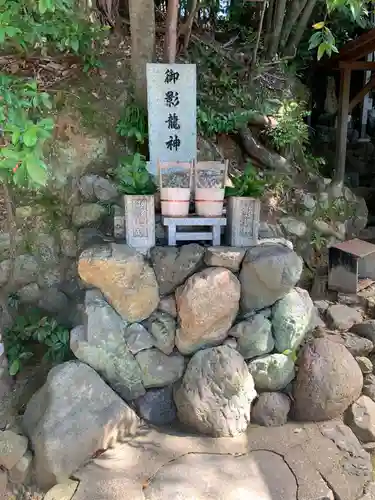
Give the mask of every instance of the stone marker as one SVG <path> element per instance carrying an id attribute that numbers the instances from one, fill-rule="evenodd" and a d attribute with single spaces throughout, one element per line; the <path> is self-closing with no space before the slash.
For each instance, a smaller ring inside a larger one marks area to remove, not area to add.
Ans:
<path id="1" fill-rule="evenodd" d="M 152 174 L 157 174 L 157 160 L 169 162 L 181 161 L 186 162 L 195 160 L 197 147 L 196 140 L 196 66 L 192 64 L 153 64 L 147 63 L 148 123 L 149 144 L 150 158 L 149 167 Z"/>

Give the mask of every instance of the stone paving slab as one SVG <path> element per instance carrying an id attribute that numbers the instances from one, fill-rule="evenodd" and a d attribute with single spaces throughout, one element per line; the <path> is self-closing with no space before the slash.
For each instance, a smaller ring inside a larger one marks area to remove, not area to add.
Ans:
<path id="1" fill-rule="evenodd" d="M 340 421 L 336 420 L 319 424 L 299 424 L 289 423 L 282 427 L 265 428 L 251 425 L 247 433 L 235 438 L 212 438 L 186 434 L 177 429 L 159 430 L 144 427 L 140 434 L 107 451 L 77 472 L 76 476 L 81 482 L 72 500 L 108 500 L 120 498 L 131 498 L 135 500 L 205 500 L 210 498 L 232 500 L 362 500 L 364 493 L 364 488 L 372 479 L 372 467 L 369 453 L 365 452 L 351 430 Z M 248 480 L 242 476 L 243 469 L 247 471 Z M 226 490 L 228 483 L 232 487 Z"/>

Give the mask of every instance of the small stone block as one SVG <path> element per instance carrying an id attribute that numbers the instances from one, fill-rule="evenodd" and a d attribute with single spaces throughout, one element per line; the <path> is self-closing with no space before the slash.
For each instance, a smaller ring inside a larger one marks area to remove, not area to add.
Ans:
<path id="1" fill-rule="evenodd" d="M 118 206 L 114 206 L 114 238 L 122 240 L 124 240 L 126 235 L 125 228 L 125 215 L 124 208 Z"/>
<path id="2" fill-rule="evenodd" d="M 9 472 L 8 474 L 10 482 L 14 484 L 21 484 L 25 482 L 30 471 L 31 471 L 32 457 L 31 451 L 27 451 L 25 454 Z"/>

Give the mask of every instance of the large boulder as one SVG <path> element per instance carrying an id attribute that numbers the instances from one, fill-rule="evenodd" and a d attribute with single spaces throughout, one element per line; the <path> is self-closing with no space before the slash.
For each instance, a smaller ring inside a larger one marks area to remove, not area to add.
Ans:
<path id="1" fill-rule="evenodd" d="M 272 335 L 272 326 L 270 321 L 262 314 L 258 314 L 248 320 L 242 321 L 233 327 L 229 332 L 229 336 L 237 338 L 237 348 L 241 355 L 246 359 L 251 359 L 255 357 L 270 353 L 274 347 L 274 341 Z"/>
<path id="2" fill-rule="evenodd" d="M 77 358 L 86 363 L 96 370 L 123 399 L 130 401 L 144 394 L 145 390 L 142 381 L 142 373 L 140 368 L 125 340 L 126 323 L 104 299 L 100 291 L 96 290 L 88 290 L 85 296 L 85 325 L 81 327 L 76 327 L 71 333 L 70 345 L 73 352 Z"/>
<path id="3" fill-rule="evenodd" d="M 288 293 L 297 283 L 301 275 L 303 267 L 302 259 L 292 250 L 288 246 L 280 245 L 259 245 L 248 249 L 242 264 L 242 269 L 240 275 L 240 280 L 242 289 L 241 302 L 241 309 L 245 312 L 261 309 L 272 305 L 278 300 Z"/>
<path id="4" fill-rule="evenodd" d="M 34 455 L 36 479 L 39 485 L 44 488 L 49 488 L 60 482 L 64 482 L 86 461 L 98 451 L 108 448 L 118 439 L 135 433 L 139 424 L 139 420 L 134 411 L 127 406 L 104 382 L 92 368 L 80 362 L 68 362 L 54 368 L 49 372 L 46 384 L 30 399 L 23 417 L 23 427 L 30 440 Z"/>
<path id="5" fill-rule="evenodd" d="M 273 315 L 272 322 L 275 341 L 275 346 L 278 351 L 282 353 L 286 350 L 295 350 L 301 343 L 310 326 L 314 307 L 313 303 L 307 290 L 296 288 L 291 290 L 288 294 L 275 304 L 273 308 Z"/>
<path id="6" fill-rule="evenodd" d="M 151 251 L 151 259 L 153 266 L 159 285 L 161 295 L 166 295 L 175 291 L 178 286 L 183 284 L 187 278 L 197 271 L 202 265 L 205 252 L 204 248 L 194 243 L 177 248 L 175 247 L 154 247 Z"/>
<path id="7" fill-rule="evenodd" d="M 297 420 L 306 421 L 321 421 L 335 418 L 341 415 L 361 394 L 363 382 L 363 377 L 360 369 L 354 358 L 343 345 L 330 341 L 324 338 L 318 338 L 303 347 L 299 360 L 299 367 L 293 393 L 294 399 L 294 416 Z"/>
<path id="8" fill-rule="evenodd" d="M 234 350 L 227 346 L 220 346 L 199 351 L 193 356 L 188 365 L 179 388 L 175 392 L 175 400 L 179 420 L 200 432 L 214 436 L 234 436 L 245 431 L 250 421 L 250 411 L 251 403 L 256 396 L 253 379 L 242 356 Z"/>
<path id="9" fill-rule="evenodd" d="M 189 278 L 186 282 L 176 293 L 177 308 L 180 321 L 180 325 L 176 334 L 176 346 L 182 354 L 191 354 L 204 347 L 219 345 L 226 337 L 239 309 L 240 291 L 240 283 L 233 273 L 225 268 L 213 268 L 205 269 Z"/>
<path id="10" fill-rule="evenodd" d="M 144 259 L 142 255 L 126 245 L 113 243 L 109 245 L 98 246 L 85 250 L 80 256 L 78 268 L 80 276 L 84 282 L 100 289 L 108 301 L 123 318 L 131 323 L 144 320 L 149 317 L 157 307 L 159 300 L 158 286 L 154 272 Z"/>
<path id="11" fill-rule="evenodd" d="M 253 377 L 256 390 L 261 391 L 278 391 L 284 389 L 293 379 L 295 375 L 295 370 L 293 361 L 291 356 L 276 353 L 257 358 L 253 360 L 248 364 L 249 370 Z"/>

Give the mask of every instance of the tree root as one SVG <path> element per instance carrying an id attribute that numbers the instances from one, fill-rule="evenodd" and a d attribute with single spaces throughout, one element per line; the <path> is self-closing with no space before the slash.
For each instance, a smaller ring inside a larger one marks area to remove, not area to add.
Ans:
<path id="1" fill-rule="evenodd" d="M 296 169 L 288 160 L 274 152 L 271 152 L 264 147 L 253 135 L 248 127 L 240 128 L 239 134 L 241 138 L 244 149 L 249 156 L 254 159 L 256 163 L 261 164 L 264 168 L 274 170 L 279 172 L 292 174 L 296 172 Z"/>

